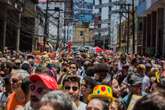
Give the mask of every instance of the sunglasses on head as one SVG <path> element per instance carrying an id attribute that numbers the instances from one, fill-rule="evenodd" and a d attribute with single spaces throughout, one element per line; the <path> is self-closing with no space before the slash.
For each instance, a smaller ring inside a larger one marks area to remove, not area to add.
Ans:
<path id="1" fill-rule="evenodd" d="M 44 92 L 44 88 L 40 87 L 36 87 L 35 85 L 30 85 L 30 90 L 34 92 L 35 90 L 38 94 L 42 94 Z"/>
<path id="2" fill-rule="evenodd" d="M 65 86 L 64 89 L 66 90 L 70 90 L 72 88 L 73 91 L 77 91 L 79 88 L 80 87 L 72 86 L 74 87 L 69 86 Z"/>

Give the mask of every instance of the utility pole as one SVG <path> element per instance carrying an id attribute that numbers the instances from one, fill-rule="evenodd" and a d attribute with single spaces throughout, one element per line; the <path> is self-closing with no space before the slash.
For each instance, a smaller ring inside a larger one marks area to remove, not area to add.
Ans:
<path id="1" fill-rule="evenodd" d="M 130 6 L 128 6 L 128 16 L 127 29 L 127 54 L 129 51 L 129 37 L 130 33 L 129 35 L 130 31 Z"/>
<path id="2" fill-rule="evenodd" d="M 7 22 L 7 9 L 5 7 L 4 12 L 4 21 L 3 34 L 3 51 L 4 51 L 6 44 L 6 34 Z"/>
<path id="3" fill-rule="evenodd" d="M 103 38 L 103 47 L 105 50 L 105 44 L 106 36 L 102 36 Z"/>
<path id="4" fill-rule="evenodd" d="M 44 40 L 44 47 L 45 47 L 47 40 L 46 40 L 49 34 L 48 33 L 48 21 L 49 17 L 47 16 L 51 15 L 47 12 L 49 11 L 53 11 L 58 12 L 58 17 L 54 17 L 53 15 L 53 18 L 57 20 L 58 24 L 57 25 L 57 37 L 56 41 L 57 39 L 56 44 L 56 50 L 59 46 L 59 39 L 60 41 L 59 37 L 60 31 L 59 33 L 60 23 L 60 11 L 63 11 L 58 7 L 53 8 L 55 9 L 50 9 L 48 5 L 50 3 L 54 1 L 51 1 L 47 0 L 46 12 L 45 17 L 45 22 L 44 35 L 45 33 Z"/>
<path id="5" fill-rule="evenodd" d="M 108 39 L 108 49 L 110 49 L 110 44 L 112 47 L 112 41 L 111 30 L 111 13 L 110 13 L 112 9 L 112 7 L 110 6 L 108 7 L 109 11 L 109 15 L 107 16 L 109 16 L 109 20 L 110 22 L 108 23 L 109 27 L 109 33 L 108 36 L 109 34 Z M 113 0 L 109 0 L 109 3 L 113 2 L 111 1 Z"/>
<path id="6" fill-rule="evenodd" d="M 134 5 L 134 0 L 132 0 L 132 25 L 133 25 L 132 29 L 133 39 L 133 44 L 132 42 L 133 46 L 133 53 L 135 53 L 135 12 L 134 7 L 135 3 Z"/>
<path id="7" fill-rule="evenodd" d="M 63 41 L 65 47 L 66 41 L 66 26 L 64 24 L 63 34 L 64 32 Z"/>
<path id="8" fill-rule="evenodd" d="M 121 25 L 122 15 L 121 14 L 123 13 L 119 13 L 119 49 L 121 49 L 121 36 L 122 38 L 121 33 Z"/>
<path id="9" fill-rule="evenodd" d="M 69 37 L 68 34 L 69 32 L 68 27 L 70 26 L 67 26 L 66 29 L 66 42 L 68 42 Z"/>
<path id="10" fill-rule="evenodd" d="M 18 21 L 17 32 L 17 39 L 16 50 L 17 52 L 21 49 L 19 47 L 20 45 L 20 32 L 21 26 L 21 22 L 22 12 L 21 14 L 22 10 L 21 8 L 21 12 L 20 10 L 18 17 Z"/>
<path id="11" fill-rule="evenodd" d="M 60 8 L 58 11 L 58 19 L 57 32 L 57 38 L 56 51 L 59 47 L 59 34 L 60 22 Z"/>
<path id="12" fill-rule="evenodd" d="M 44 32 L 44 36 L 43 40 L 44 46 L 43 51 L 47 50 L 46 49 L 46 45 L 48 34 L 48 14 L 49 4 L 49 0 L 47 0 L 46 4 L 46 8 L 45 19 L 45 23 Z"/>
<path id="13" fill-rule="evenodd" d="M 85 38 L 85 34 L 84 36 L 85 32 L 83 35 L 83 46 L 85 46 L 85 41 L 86 43 Z"/>
<path id="14" fill-rule="evenodd" d="M 63 43 L 65 47 L 66 40 L 66 36 L 65 35 L 66 31 L 65 27 L 66 28 L 65 24 L 63 29 L 62 27 L 63 30 L 62 30 L 64 34 L 63 37 Z"/>
<path id="15" fill-rule="evenodd" d="M 67 41 L 66 37 L 67 38 L 66 36 L 67 34 L 66 35 L 67 31 L 66 18 L 65 19 L 66 15 L 66 10 L 67 2 L 68 1 L 64 0 L 64 39 L 63 37 L 64 41 L 64 47 Z"/>

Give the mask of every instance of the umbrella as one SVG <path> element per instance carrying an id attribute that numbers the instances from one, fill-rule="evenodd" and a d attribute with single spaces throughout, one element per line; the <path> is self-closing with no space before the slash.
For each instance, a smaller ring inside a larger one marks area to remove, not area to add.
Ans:
<path id="1" fill-rule="evenodd" d="M 96 53 L 103 52 L 103 49 L 99 47 L 95 47 L 95 49 Z"/>

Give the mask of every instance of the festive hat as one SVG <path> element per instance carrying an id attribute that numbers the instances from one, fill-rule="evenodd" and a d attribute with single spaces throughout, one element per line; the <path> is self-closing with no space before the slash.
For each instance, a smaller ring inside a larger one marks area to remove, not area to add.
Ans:
<path id="1" fill-rule="evenodd" d="M 105 100 L 107 100 L 111 102 L 113 100 L 113 96 L 112 89 L 110 86 L 104 85 L 96 85 L 93 90 L 93 93 L 88 96 L 88 100 L 90 100 L 94 98 L 99 98 Z"/>

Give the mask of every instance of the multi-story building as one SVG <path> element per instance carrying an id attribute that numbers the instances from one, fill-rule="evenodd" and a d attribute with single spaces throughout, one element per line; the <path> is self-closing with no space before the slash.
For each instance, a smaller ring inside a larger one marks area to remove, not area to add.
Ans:
<path id="1" fill-rule="evenodd" d="M 117 41 L 116 50 L 122 52 L 127 52 L 127 42 L 128 38 L 127 40 L 128 34 L 128 20 L 125 20 L 121 22 L 122 23 L 118 25 L 118 30 L 117 34 L 118 32 L 117 37 Z"/>
<path id="2" fill-rule="evenodd" d="M 137 9 L 140 20 L 139 24 L 139 28 L 142 34 L 143 44 L 143 52 L 146 54 L 159 57 L 165 57 L 165 1 L 163 0 L 140 0 Z"/>
<path id="3" fill-rule="evenodd" d="M 94 18 L 94 33 L 95 45 L 105 48 L 110 48 L 108 47 L 110 42 L 111 42 L 111 6 L 112 8 L 111 4 L 112 0 L 95 0 Z"/>
<path id="4" fill-rule="evenodd" d="M 56 44 L 58 44 L 61 42 L 59 41 L 64 41 L 65 38 L 64 33 L 64 21 L 65 7 L 64 0 L 53 0 L 48 2 L 48 6 L 47 8 L 47 3 L 46 1 L 42 2 L 39 2 L 37 6 L 39 10 L 38 14 L 40 18 L 41 20 L 42 18 L 43 24 L 42 22 L 43 28 L 38 29 L 39 34 L 41 34 L 41 31 L 39 31 L 40 30 L 43 30 L 42 36 L 38 41 L 39 47 L 43 47 L 44 45 L 44 41 L 45 43 L 45 47 L 48 48 L 46 47 L 50 48 L 49 47 L 53 49 L 54 48 L 56 48 Z M 44 40 L 44 37 L 46 37 L 46 40 Z M 47 19 L 46 16 L 46 12 L 47 14 Z M 47 26 L 47 29 L 44 27 Z M 48 19 L 47 20 L 47 21 L 44 20 Z M 46 11 L 47 9 L 47 13 Z M 41 27 L 41 24 L 40 26 Z"/>
<path id="5" fill-rule="evenodd" d="M 2 49 L 6 46 L 12 49 L 16 49 L 17 33 L 18 27 L 19 29 L 18 24 L 18 20 L 19 22 L 18 18 L 20 11 L 22 7 L 21 3 L 22 4 L 23 2 L 22 1 L 18 2 L 14 2 L 14 0 L 0 0 L 0 17 L 1 15 L 0 20 L 0 48 Z"/>
<path id="6" fill-rule="evenodd" d="M 17 1 L 13 0 L 0 0 L 0 12 L 1 20 L 0 18 L 1 24 L 0 30 L 1 28 L 0 35 L 1 49 L 2 49 L 6 46 L 10 49 L 16 50 L 27 51 L 31 51 L 32 49 L 33 38 L 34 34 L 35 24 L 34 20 L 35 10 L 35 5 L 36 1 L 35 0 L 31 0 L 25 1 L 21 0 Z"/>
<path id="7" fill-rule="evenodd" d="M 138 1 L 134 0 L 123 0 L 123 1 L 119 7 L 120 13 L 117 14 L 119 14 L 118 21 L 118 25 L 117 42 L 117 51 L 119 51 L 131 53 L 141 53 L 140 49 L 142 48 L 141 42 L 139 41 L 143 41 L 141 39 L 141 35 L 139 31 L 136 30 L 139 29 L 140 29 L 137 23 L 138 19 L 137 20 L 137 15 L 136 8 L 138 4 Z M 120 7 L 121 5 L 122 7 L 122 8 Z M 133 2 L 135 3 L 132 3 Z"/>
<path id="8" fill-rule="evenodd" d="M 72 32 L 69 33 L 73 33 L 72 35 L 68 33 L 69 37 L 71 36 L 71 40 L 73 43 L 73 45 L 93 45 L 91 40 L 92 40 L 93 35 L 92 32 L 93 32 L 91 28 L 90 30 L 90 26 L 93 22 L 93 9 L 94 3 L 93 5 L 93 0 L 72 0 L 73 4 L 73 9 L 72 22 L 69 23 L 72 29 Z"/>
<path id="9" fill-rule="evenodd" d="M 65 19 L 64 21 L 65 23 L 64 22 L 65 26 L 68 26 L 70 23 L 71 22 L 73 21 L 72 17 L 73 19 L 73 0 L 64 0 L 65 8 L 64 12 L 65 14 L 64 13 Z"/>
<path id="10" fill-rule="evenodd" d="M 44 34 L 45 20 L 45 14 L 43 9 L 41 9 L 37 4 L 36 8 L 37 16 L 36 14 L 35 25 L 35 36 L 37 36 L 37 41 L 36 46 L 35 44 L 33 49 L 36 50 L 43 50 L 44 48 L 44 47 L 43 43 L 44 45 L 43 40 Z"/>
<path id="11" fill-rule="evenodd" d="M 92 40 L 93 35 L 93 31 L 89 29 L 89 26 L 87 25 L 77 24 L 75 27 L 75 29 L 73 35 L 72 41 L 73 45 L 81 46 L 86 45 L 93 45 L 93 38 Z"/>
<path id="12" fill-rule="evenodd" d="M 21 15 L 21 24 L 20 35 L 20 39 L 19 50 L 24 51 L 33 51 L 31 50 L 35 49 L 37 42 L 37 40 L 39 36 L 36 36 L 35 32 L 36 30 L 36 18 L 37 14 L 36 7 L 37 1 L 35 0 L 25 0 L 24 3 L 23 7 L 23 11 Z"/>
<path id="13" fill-rule="evenodd" d="M 74 25 L 73 14 L 73 0 L 64 0 L 65 7 L 64 14 L 64 39 L 65 37 L 64 41 L 65 43 L 69 41 L 73 36 L 73 29 Z"/>

